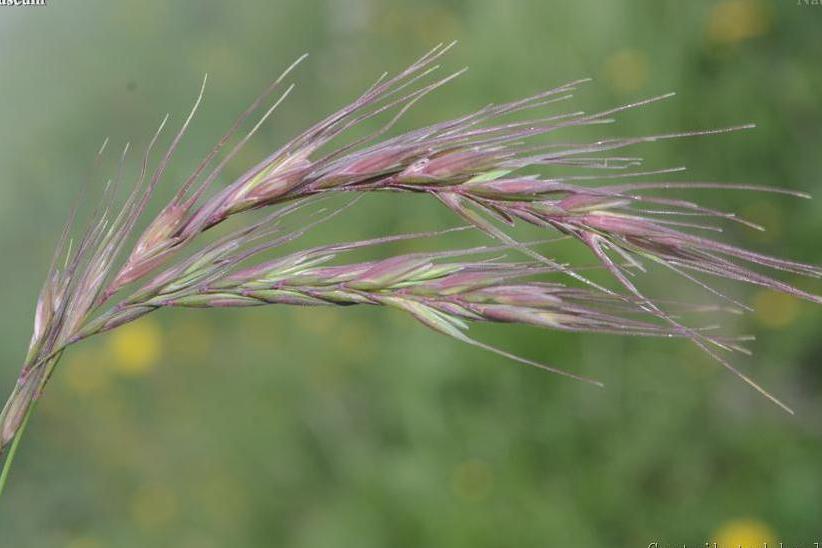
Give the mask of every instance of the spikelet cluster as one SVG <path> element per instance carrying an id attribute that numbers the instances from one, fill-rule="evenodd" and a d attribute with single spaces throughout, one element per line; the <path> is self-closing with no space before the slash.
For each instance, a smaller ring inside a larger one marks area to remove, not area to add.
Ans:
<path id="1" fill-rule="evenodd" d="M 642 171 L 640 158 L 618 152 L 642 143 L 745 129 L 751 126 L 580 142 L 539 139 L 574 127 L 610 124 L 620 112 L 667 98 L 661 96 L 594 113 L 556 111 L 584 81 L 572 82 L 521 100 L 486 107 L 455 119 L 391 136 L 393 125 L 412 105 L 462 72 L 435 79 L 436 62 L 451 46 L 438 46 L 394 77 L 382 76 L 360 96 L 282 146 L 230 183 L 216 188 L 224 169 L 294 88 L 283 83 L 303 58 L 291 65 L 254 101 L 140 233 L 135 232 L 202 99 L 205 81 L 192 109 L 154 168 L 150 159 L 169 117 L 164 118 L 143 156 L 139 173 L 125 199 L 118 198 L 120 175 L 107 187 L 96 211 L 80 238 L 72 239 L 73 214 L 62 235 L 38 302 L 33 337 L 20 377 L 0 416 L 0 451 L 15 438 L 66 347 L 166 307 L 238 307 L 267 305 L 338 306 L 365 305 L 400 309 L 436 331 L 505 356 L 573 377 L 577 375 L 484 344 L 466 334 L 472 322 L 528 324 L 555 330 L 687 338 L 775 402 L 783 405 L 731 365 L 719 352 L 744 350 L 741 340 L 719 336 L 705 327 L 686 325 L 682 313 L 705 313 L 720 309 L 663 302 L 645 296 L 636 281 L 649 264 L 662 265 L 736 308 L 746 308 L 710 285 L 711 276 L 753 284 L 821 304 L 821 297 L 779 280 L 762 269 L 820 278 L 821 268 L 752 252 L 704 235 L 705 231 L 720 231 L 719 222 L 750 223 L 733 215 L 665 194 L 670 189 L 703 188 L 802 194 L 783 189 L 706 181 L 686 182 L 674 178 L 679 169 Z M 331 194 L 353 197 L 345 206 L 324 212 L 322 222 L 346 211 L 359 196 L 374 192 L 415 193 L 429 196 L 453 212 L 463 226 L 430 234 L 377 235 L 371 240 L 333 244 L 286 253 L 279 251 L 320 222 L 304 213 Z M 352 260 L 351 251 L 405 239 L 429 238 L 466 228 L 486 234 L 490 243 L 477 248 L 399 255 L 371 261 Z M 539 245 L 514 239 L 507 228 L 521 222 L 545 230 L 548 238 L 574 239 L 584 246 L 616 282 L 607 287 L 590 279 L 581 268 L 559 262 Z M 246 219 L 234 233 L 213 240 L 211 229 L 238 215 Z M 374 118 L 385 121 L 373 133 L 347 140 L 351 130 Z M 264 210 L 263 219 L 246 214 L 252 210 Z M 296 217 L 296 228 L 285 228 Z"/>

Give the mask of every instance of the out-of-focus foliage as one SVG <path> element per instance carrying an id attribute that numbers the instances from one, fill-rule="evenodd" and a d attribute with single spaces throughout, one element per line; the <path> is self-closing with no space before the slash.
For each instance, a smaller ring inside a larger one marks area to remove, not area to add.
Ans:
<path id="1" fill-rule="evenodd" d="M 798 409 L 798 417 L 786 416 L 685 343 L 557 334 L 494 325 L 480 330 L 489 341 L 605 381 L 604 391 L 519 366 L 436 335 L 401 315 L 379 310 L 274 308 L 228 311 L 168 311 L 70 349 L 29 428 L 0 509 L 0 545 L 17 547 L 216 546 L 633 546 L 781 540 L 793 544 L 820 541 L 822 436 L 822 313 L 812 305 L 748 288 L 735 288 L 756 312 L 730 320 L 734 331 L 756 333 L 755 355 L 735 362 Z M 296 73 L 297 91 L 234 164 L 229 176 L 358 93 L 384 70 L 397 70 L 439 41 L 462 41 L 445 63 L 471 71 L 421 104 L 400 124 L 406 129 L 581 77 L 594 77 L 574 101 L 587 111 L 674 90 L 675 99 L 621 116 L 617 125 L 595 130 L 611 137 L 756 122 L 759 129 L 731 135 L 661 143 L 636 149 L 652 167 L 689 166 L 689 178 L 757 182 L 819 193 L 815 202 L 737 192 L 698 194 L 707 203 L 735 210 L 770 229 L 762 234 L 732 229 L 727 237 L 760 250 L 819 264 L 822 211 L 820 180 L 822 66 L 818 41 L 822 8 L 788 1 L 612 2 L 357 0 L 145 2 L 95 0 L 51 3 L 47 8 L 0 8 L 0 300 L 0 387 L 7 393 L 23 359 L 36 294 L 71 199 L 92 175 L 93 156 L 103 138 L 143 145 L 166 110 L 183 117 L 204 72 L 210 73 L 206 100 L 167 178 L 180 181 L 263 84 L 305 50 L 313 56 Z M 313 239 L 361 237 L 446 226 L 454 219 L 439 206 L 412 197 L 376 196 L 315 232 Z M 683 281 L 648 280 L 655 293 L 690 299 L 700 294 Z M 564 259 L 590 261 L 583 251 L 563 245 Z M 111 163 L 93 178 L 98 188 Z"/>

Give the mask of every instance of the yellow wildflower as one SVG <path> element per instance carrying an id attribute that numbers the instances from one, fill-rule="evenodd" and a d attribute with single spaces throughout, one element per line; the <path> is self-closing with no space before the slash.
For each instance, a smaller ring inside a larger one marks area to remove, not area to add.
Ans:
<path id="1" fill-rule="evenodd" d="M 753 301 L 757 321 L 764 326 L 769 328 L 776 329 L 785 327 L 793 323 L 796 319 L 799 313 L 799 304 L 795 299 L 787 295 L 770 290 L 760 290 L 755 295 Z"/>
<path id="2" fill-rule="evenodd" d="M 759 521 L 752 519 L 741 519 L 728 522 L 722 525 L 715 534 L 712 542 L 716 543 L 718 548 L 763 548 L 766 544 L 769 546 L 776 546 L 775 534 L 767 525 Z"/>
<path id="3" fill-rule="evenodd" d="M 609 56 L 605 63 L 604 70 L 606 77 L 614 89 L 624 93 L 635 92 L 643 88 L 647 81 L 648 75 L 648 61 L 647 56 L 643 51 L 628 48 L 621 49 Z"/>
<path id="4" fill-rule="evenodd" d="M 155 366 L 160 354 L 162 338 L 159 326 L 150 319 L 143 319 L 136 322 L 127 324 L 112 332 L 108 339 L 108 349 L 113 361 L 112 365 L 115 370 L 124 375 L 131 376 L 137 376 L 145 374 Z"/>
<path id="5" fill-rule="evenodd" d="M 770 15 L 758 1 L 752 0 L 727 0 L 714 6 L 710 13 L 707 25 L 707 31 L 710 41 L 717 44 L 733 44 L 765 34 L 770 28 Z"/>

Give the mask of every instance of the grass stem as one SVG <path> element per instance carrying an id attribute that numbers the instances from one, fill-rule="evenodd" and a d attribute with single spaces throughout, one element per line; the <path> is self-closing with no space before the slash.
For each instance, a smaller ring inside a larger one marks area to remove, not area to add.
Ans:
<path id="1" fill-rule="evenodd" d="M 0 473 L 0 500 L 2 497 L 10 471 L 13 462 L 22 436 L 26 428 L 28 422 L 36 404 L 36 399 L 30 404 L 25 416 L 13 440 L 8 454 L 3 465 L 2 471 Z"/>

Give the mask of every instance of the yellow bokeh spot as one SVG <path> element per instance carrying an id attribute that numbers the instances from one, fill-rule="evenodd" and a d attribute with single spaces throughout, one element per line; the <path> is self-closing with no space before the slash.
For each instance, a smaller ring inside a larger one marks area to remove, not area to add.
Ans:
<path id="1" fill-rule="evenodd" d="M 644 52 L 633 49 L 621 49 L 608 57 L 605 63 L 604 70 L 607 80 L 611 83 L 612 87 L 621 92 L 634 92 L 639 90 L 646 84 L 648 77 L 648 61 L 647 56 Z"/>
<path id="2" fill-rule="evenodd" d="M 707 24 L 707 34 L 711 42 L 718 44 L 733 44 L 765 34 L 770 29 L 770 15 L 758 0 L 726 0 L 715 5 L 710 12 Z"/>
<path id="3" fill-rule="evenodd" d="M 712 542 L 716 543 L 717 548 L 761 548 L 767 544 L 769 546 L 776 546 L 775 535 L 773 531 L 765 524 L 756 520 L 750 519 L 741 519 L 728 522 L 722 525 L 715 533 Z"/>
<path id="4" fill-rule="evenodd" d="M 465 500 L 474 502 L 483 500 L 487 498 L 493 488 L 494 478 L 493 472 L 487 463 L 479 460 L 471 459 L 458 464 L 455 468 L 452 475 L 451 482 L 452 489 L 455 495 Z"/>
<path id="5" fill-rule="evenodd" d="M 760 290 L 754 295 L 753 303 L 757 321 L 765 327 L 776 329 L 785 327 L 793 323 L 796 319 L 799 313 L 799 305 L 796 299 L 788 295 L 774 291 L 768 290 Z"/>
<path id="6" fill-rule="evenodd" d="M 110 372 L 98 349 L 91 347 L 85 346 L 76 349 L 70 353 L 66 362 L 63 366 L 66 383 L 71 390 L 81 395 L 87 395 L 105 390 L 110 380 Z"/>
<path id="7" fill-rule="evenodd" d="M 130 515 L 135 524 L 144 529 L 148 530 L 157 529 L 166 525 L 176 517 L 178 509 L 178 502 L 176 494 L 164 484 L 152 484 L 140 488 L 132 498 L 130 506 Z"/>
<path id="8" fill-rule="evenodd" d="M 108 350 L 113 361 L 112 365 L 115 370 L 124 375 L 131 376 L 143 375 L 153 369 L 156 364 L 160 354 L 162 343 L 162 336 L 159 326 L 151 320 L 146 318 L 124 326 L 113 331 L 108 339 Z"/>

